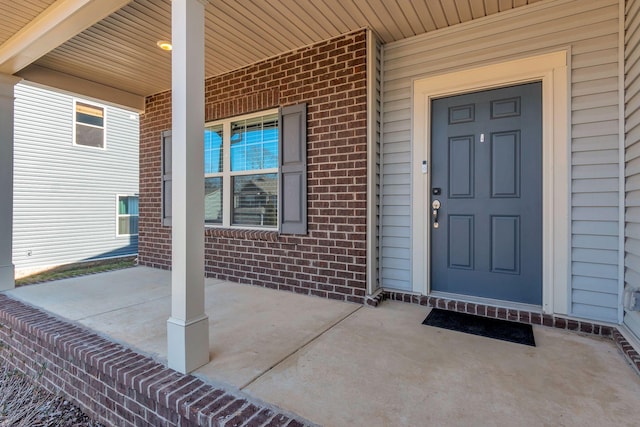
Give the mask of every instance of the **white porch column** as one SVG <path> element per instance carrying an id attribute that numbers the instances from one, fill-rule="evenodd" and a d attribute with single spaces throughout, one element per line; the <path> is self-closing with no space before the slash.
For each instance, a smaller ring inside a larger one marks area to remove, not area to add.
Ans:
<path id="1" fill-rule="evenodd" d="M 172 0 L 172 117 L 173 123 L 172 142 L 172 313 L 167 322 L 168 332 L 168 366 L 182 373 L 190 372 L 209 362 L 209 345 L 208 318 L 204 311 L 204 131 L 204 2 L 200 0 Z"/>
<path id="2" fill-rule="evenodd" d="M 13 149 L 14 143 L 13 139 L 14 121 L 14 86 L 22 79 L 0 73 L 0 291 L 15 288 L 14 266 L 12 262 L 12 236 L 13 214 Z"/>

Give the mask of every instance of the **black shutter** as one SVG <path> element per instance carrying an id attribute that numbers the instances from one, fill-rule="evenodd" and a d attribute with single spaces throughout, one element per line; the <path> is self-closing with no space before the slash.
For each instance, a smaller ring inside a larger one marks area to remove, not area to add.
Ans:
<path id="1" fill-rule="evenodd" d="M 171 131 L 164 131 L 162 134 L 162 225 L 167 226 L 171 226 L 172 212 L 172 140 Z"/>
<path id="2" fill-rule="evenodd" d="M 279 116 L 279 151 L 280 165 L 279 178 L 280 192 L 279 205 L 280 233 L 285 234 L 307 234 L 307 157 L 306 153 L 307 131 L 307 125 L 306 104 L 300 104 L 281 108 Z"/>

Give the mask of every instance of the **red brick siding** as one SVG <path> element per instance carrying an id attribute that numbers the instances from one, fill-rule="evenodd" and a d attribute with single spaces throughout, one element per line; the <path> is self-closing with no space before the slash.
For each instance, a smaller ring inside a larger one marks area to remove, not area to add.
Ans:
<path id="1" fill-rule="evenodd" d="M 366 290 L 366 217 L 367 173 L 366 34 L 363 30 L 282 55 L 224 75 L 207 79 L 205 83 L 205 116 L 208 121 L 305 102 L 308 110 L 308 236 L 280 236 L 275 232 L 251 232 L 236 230 L 207 229 L 205 233 L 206 272 L 208 276 L 325 297 L 363 303 Z M 161 132 L 171 127 L 170 92 L 149 96 L 141 123 L 140 170 L 141 175 L 139 263 L 155 267 L 169 268 L 171 261 L 170 228 L 161 226 Z"/>
<path id="2" fill-rule="evenodd" d="M 162 227 L 162 200 L 161 187 L 162 183 L 161 168 L 161 132 L 171 129 L 171 92 L 166 92 L 146 98 L 145 113 L 140 116 L 140 144 L 139 159 L 140 163 L 139 172 L 140 176 L 139 189 L 139 263 L 157 268 L 168 268 L 171 264 L 171 235 L 170 228 Z"/>

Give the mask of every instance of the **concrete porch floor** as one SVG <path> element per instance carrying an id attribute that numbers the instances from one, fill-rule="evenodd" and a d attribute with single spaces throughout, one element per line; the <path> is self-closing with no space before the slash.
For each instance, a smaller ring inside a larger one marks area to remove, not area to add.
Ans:
<path id="1" fill-rule="evenodd" d="M 542 327 L 534 327 L 537 348 L 529 347 L 425 326 L 421 323 L 431 309 L 410 304 L 388 301 L 374 308 L 216 280 L 206 279 L 206 308 L 210 322 L 211 362 L 193 374 L 213 383 L 242 391 L 325 426 L 452 426 L 555 425 L 574 426 L 637 425 L 640 418 L 640 378 L 628 364 L 610 340 Z M 170 313 L 170 272 L 142 267 L 22 287 L 6 293 L 11 296 L 78 323 L 161 361 L 166 361 L 166 321 Z"/>

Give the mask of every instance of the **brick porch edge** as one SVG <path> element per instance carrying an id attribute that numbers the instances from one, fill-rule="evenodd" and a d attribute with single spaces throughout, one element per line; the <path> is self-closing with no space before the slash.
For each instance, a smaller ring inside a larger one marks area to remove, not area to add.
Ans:
<path id="1" fill-rule="evenodd" d="M 425 296 L 407 293 L 382 290 L 367 299 L 367 305 L 376 306 L 386 299 L 459 312 L 535 325 L 540 325 L 611 338 L 629 363 L 640 376 L 640 355 L 629 342 L 618 330 L 615 326 L 602 325 L 595 323 L 579 320 L 569 319 L 557 316 L 520 310 L 509 309 L 480 304 L 464 302 L 445 298 Z"/>
<path id="2" fill-rule="evenodd" d="M 212 386 L 191 375 L 182 375 L 149 358 L 99 336 L 79 326 L 66 322 L 0 293 L 0 359 L 32 378 L 50 392 L 62 392 L 97 421 L 110 425 L 127 426 L 246 426 L 250 427 L 279 426 L 293 427 L 314 426 L 310 422 L 238 392 L 233 392 Z"/>

